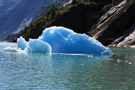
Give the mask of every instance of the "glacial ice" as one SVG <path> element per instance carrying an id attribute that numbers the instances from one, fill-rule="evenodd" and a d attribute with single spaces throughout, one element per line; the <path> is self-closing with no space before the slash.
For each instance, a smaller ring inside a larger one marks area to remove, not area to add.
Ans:
<path id="1" fill-rule="evenodd" d="M 13 48 L 17 47 L 17 44 L 15 43 L 4 42 L 0 42 L 0 52 L 3 51 L 4 48 L 8 48 L 9 47 Z"/>
<path id="2" fill-rule="evenodd" d="M 73 31 L 67 28 L 62 27 L 58 27 L 54 26 L 53 27 L 47 28 L 43 31 L 43 33 L 38 39 L 48 43 L 50 44 L 52 48 L 52 52 L 55 53 L 68 53 L 85 54 L 102 55 L 111 55 L 112 53 L 110 49 L 104 46 L 98 41 L 92 38 L 85 34 L 80 34 L 76 33 Z"/>
<path id="3" fill-rule="evenodd" d="M 18 49 L 24 50 L 27 46 L 27 41 L 22 37 L 21 37 L 17 39 L 17 43 Z"/>
<path id="4" fill-rule="evenodd" d="M 51 53 L 52 51 L 52 50 L 51 46 L 47 43 L 37 39 L 30 39 L 29 42 L 25 41 L 26 40 L 22 37 L 20 37 L 19 39 L 18 37 L 17 44 L 15 44 L 9 43 L 9 45 L 7 42 L 6 44 L 8 44 L 7 47 L 5 46 L 5 47 L 1 47 L 1 42 L 0 45 L 1 48 L 0 51 L 9 52 L 20 52 L 35 53 Z M 2 42 L 2 46 L 4 45 L 6 45 L 4 44 Z"/>
<path id="5" fill-rule="evenodd" d="M 17 52 L 18 51 L 17 47 L 7 47 L 2 49 L 4 50 L 2 51 L 7 52 Z"/>
<path id="6" fill-rule="evenodd" d="M 27 50 L 29 53 L 51 53 L 52 51 L 52 50 L 51 46 L 47 43 L 37 39 L 30 39 L 28 43 Z"/>
<path id="7" fill-rule="evenodd" d="M 62 53 L 80 54 L 84 54 L 99 55 L 112 55 L 112 53 L 110 49 L 102 45 L 100 42 L 85 34 L 79 34 L 75 32 L 74 31 L 64 27 L 60 27 L 52 26 L 54 27 L 47 28 L 44 30 L 42 35 L 37 39 L 30 39 L 28 43 L 23 37 L 18 38 L 17 41 L 17 49 L 19 49 L 20 50 L 16 50 L 16 48 L 10 48 L 10 47 L 3 49 L 6 51 L 13 51 L 13 52 L 21 50 L 30 53 Z"/>

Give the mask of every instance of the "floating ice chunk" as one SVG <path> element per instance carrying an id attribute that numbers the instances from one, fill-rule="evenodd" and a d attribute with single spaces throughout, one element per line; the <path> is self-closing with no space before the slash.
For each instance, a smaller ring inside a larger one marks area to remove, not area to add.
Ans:
<path id="1" fill-rule="evenodd" d="M 5 52 L 17 52 L 18 51 L 17 47 L 7 47 L 2 50 Z"/>
<path id="2" fill-rule="evenodd" d="M 29 53 L 51 53 L 52 49 L 52 47 L 47 43 L 37 39 L 30 39 L 28 43 L 27 50 Z"/>
<path id="3" fill-rule="evenodd" d="M 55 27 L 46 28 L 43 32 L 42 36 L 38 37 L 40 38 L 38 39 L 48 43 L 52 46 L 52 52 L 55 53 L 73 53 L 82 54 L 86 54 L 101 55 L 101 54 L 106 55 L 111 55 L 112 53 L 110 49 L 105 47 L 98 41 L 92 38 L 85 34 L 80 34 L 76 33 L 69 29 L 63 27 L 59 27 L 53 26 Z"/>
<path id="4" fill-rule="evenodd" d="M 11 48 L 17 47 L 17 44 L 16 43 L 4 42 L 0 42 L 0 51 L 3 51 L 3 49 L 9 47 L 13 47 Z"/>
<path id="5" fill-rule="evenodd" d="M 27 41 L 22 37 L 18 38 L 17 41 L 18 49 L 24 50 L 27 46 Z"/>
<path id="6" fill-rule="evenodd" d="M 58 27 L 54 26 L 55 27 L 46 28 L 43 32 L 42 36 L 41 36 L 37 39 L 30 39 L 28 43 L 26 40 L 21 37 L 17 40 L 18 46 L 21 50 L 25 50 L 31 53 L 52 53 L 50 52 L 57 53 L 65 53 L 80 54 L 84 54 L 101 55 L 112 55 L 112 53 L 110 49 L 102 45 L 100 42 L 85 34 L 80 34 L 76 33 L 73 31 L 67 28 L 62 27 Z M 7 48 L 6 50 L 8 50 Z"/>
<path id="7" fill-rule="evenodd" d="M 48 28 L 43 31 L 43 35 L 39 37 L 39 39 L 46 42 L 50 44 L 52 48 L 52 52 L 57 53 L 68 53 L 69 51 L 69 49 L 67 49 L 71 47 L 69 44 L 68 38 L 67 40 L 68 35 L 69 35 L 74 33 L 76 33 L 71 30 L 67 28 L 59 27 L 53 26 L 55 27 L 52 27 Z"/>
<path id="8" fill-rule="evenodd" d="M 93 54 L 100 55 L 101 54 L 105 55 L 106 54 L 111 54 L 111 50 L 108 48 L 104 47 L 101 43 L 85 34 L 72 34 L 68 36 L 68 40 L 69 39 L 71 43 L 70 42 L 72 49 L 71 47 L 71 52 L 69 53 L 78 53 Z"/>
<path id="9" fill-rule="evenodd" d="M 43 34 L 39 37 L 39 39 L 44 41 L 49 41 L 49 42 L 52 42 L 53 40 L 52 38 L 57 37 L 57 38 L 54 39 L 63 39 L 63 38 L 67 38 L 68 35 L 75 33 L 74 31 L 67 28 L 64 28 L 64 27 L 57 27 L 57 26 L 53 26 L 53 27 L 47 28 L 43 31 Z M 50 37 L 52 37 L 51 39 Z M 48 37 L 49 37 L 49 38 Z M 61 38 L 62 37 L 62 38 Z M 51 41 L 50 41 L 51 40 Z"/>
<path id="10" fill-rule="evenodd" d="M 51 53 L 52 49 L 50 45 L 47 43 L 37 39 L 30 39 L 28 43 L 23 37 L 19 37 L 21 38 L 17 39 L 17 43 L 18 47 L 17 46 L 18 50 L 20 50 L 18 49 L 25 50 L 29 53 Z M 7 48 L 3 51 L 11 51 L 9 50 L 13 51 L 15 50 L 11 48 Z"/>

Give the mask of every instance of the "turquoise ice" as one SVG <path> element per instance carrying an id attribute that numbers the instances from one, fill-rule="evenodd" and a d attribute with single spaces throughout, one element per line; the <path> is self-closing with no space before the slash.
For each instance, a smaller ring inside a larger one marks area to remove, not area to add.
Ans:
<path id="1" fill-rule="evenodd" d="M 55 53 L 69 53 L 80 54 L 84 54 L 101 55 L 111 55 L 112 53 L 110 49 L 102 45 L 100 42 L 85 34 L 79 34 L 75 32 L 74 31 L 64 27 L 60 27 L 52 26 L 54 27 L 46 28 L 43 32 L 43 33 L 38 39 L 48 43 L 50 44 L 52 48 L 52 52 Z"/>
<path id="2" fill-rule="evenodd" d="M 20 50 L 25 51 L 29 53 L 61 53 L 78 54 L 83 54 L 100 55 L 112 55 L 112 54 L 111 50 L 107 47 L 103 46 L 100 42 L 89 36 L 85 34 L 81 34 L 77 33 L 70 29 L 63 27 L 58 27 L 54 26 L 52 27 L 46 28 L 43 32 L 41 36 L 37 39 L 31 39 L 27 42 L 23 37 L 18 38 L 17 40 L 17 49 L 20 49 L 18 50 L 16 50 L 16 48 L 11 48 L 9 47 L 3 50 L 8 51 L 20 51 Z"/>
<path id="3" fill-rule="evenodd" d="M 47 43 L 37 39 L 30 39 L 28 43 L 28 45 L 26 49 L 28 53 L 51 53 L 52 52 L 52 48 L 51 48 L 50 44 Z"/>
<path id="4" fill-rule="evenodd" d="M 17 39 L 17 43 L 18 49 L 24 50 L 27 46 L 27 41 L 22 37 L 21 37 Z"/>

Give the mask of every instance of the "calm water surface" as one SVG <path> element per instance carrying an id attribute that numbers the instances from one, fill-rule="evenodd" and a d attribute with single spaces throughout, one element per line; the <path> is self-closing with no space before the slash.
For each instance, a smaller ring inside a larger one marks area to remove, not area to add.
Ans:
<path id="1" fill-rule="evenodd" d="M 135 49 L 133 48 L 115 48 L 113 47 L 111 48 L 114 54 L 112 57 L 93 57 L 90 55 L 78 55 L 56 54 L 48 55 L 42 54 L 34 54 L 14 53 L 8 53 L 0 52 L 0 90 L 135 90 Z"/>

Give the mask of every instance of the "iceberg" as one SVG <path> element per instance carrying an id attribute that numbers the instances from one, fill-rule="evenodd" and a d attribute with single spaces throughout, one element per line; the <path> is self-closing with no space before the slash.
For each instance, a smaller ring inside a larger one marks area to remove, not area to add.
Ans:
<path id="1" fill-rule="evenodd" d="M 51 53 L 52 51 L 52 46 L 51 48 L 50 44 L 47 43 L 37 39 L 31 39 L 27 42 L 23 37 L 21 37 L 17 39 L 17 45 L 18 51 L 23 50 L 21 51 L 25 51 L 29 53 Z M 14 49 L 10 48 L 5 48 L 4 51 L 14 51 Z"/>
<path id="2" fill-rule="evenodd" d="M 27 41 L 22 37 L 21 37 L 17 39 L 17 43 L 18 49 L 24 50 L 27 46 Z"/>
<path id="3" fill-rule="evenodd" d="M 59 26 L 59 27 L 54 26 L 52 27 L 46 28 L 43 32 L 41 36 L 37 39 L 31 39 L 27 42 L 23 37 L 18 38 L 17 41 L 17 51 L 16 48 L 9 48 L 9 47 L 4 49 L 4 51 L 14 51 L 12 52 L 18 51 L 20 50 L 25 51 L 29 53 L 61 53 L 78 54 L 83 54 L 100 55 L 112 55 L 112 54 L 111 50 L 107 47 L 103 46 L 100 42 L 89 36 L 85 34 L 81 34 L 77 33 L 70 29 L 63 27 Z"/>
<path id="4" fill-rule="evenodd" d="M 51 53 L 52 51 L 52 47 L 47 43 L 37 39 L 30 39 L 28 43 L 27 49 L 26 49 L 28 53 Z"/>
<path id="5" fill-rule="evenodd" d="M 48 43 L 50 44 L 52 48 L 52 52 L 55 53 L 67 53 L 71 50 L 69 49 L 73 46 L 69 46 L 71 45 L 68 38 L 67 37 L 72 34 L 75 33 L 71 30 L 63 27 L 59 27 L 53 26 L 55 27 L 46 28 L 43 32 L 43 33 L 38 39 Z"/>
<path id="6" fill-rule="evenodd" d="M 58 26 L 60 27 L 52 26 L 54 27 L 46 28 L 43 32 L 43 33 L 38 39 L 48 43 L 52 48 L 52 52 L 55 53 L 67 53 L 84 54 L 101 55 L 112 55 L 112 53 L 110 49 L 102 45 L 100 42 L 85 34 L 79 34 L 75 32 L 74 31 L 64 27 Z"/>

